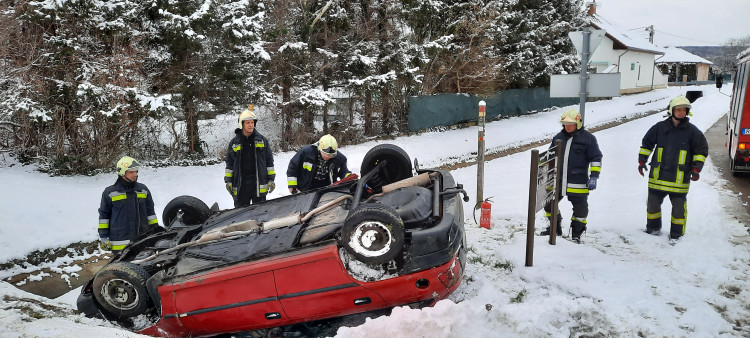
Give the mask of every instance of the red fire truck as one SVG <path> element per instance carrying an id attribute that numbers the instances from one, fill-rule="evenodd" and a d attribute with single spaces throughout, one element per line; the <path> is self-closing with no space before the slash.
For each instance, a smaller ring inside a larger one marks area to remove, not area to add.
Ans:
<path id="1" fill-rule="evenodd" d="M 733 91 L 730 106 L 730 111 L 727 118 L 727 142 L 730 164 L 730 169 L 733 175 L 737 175 L 743 172 L 750 172 L 750 87 L 748 84 L 748 79 L 750 75 L 750 48 L 740 56 L 736 71 Z"/>

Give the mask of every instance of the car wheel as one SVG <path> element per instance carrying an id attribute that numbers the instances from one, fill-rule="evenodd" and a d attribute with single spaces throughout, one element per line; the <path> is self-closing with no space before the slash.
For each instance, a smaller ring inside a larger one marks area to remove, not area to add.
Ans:
<path id="1" fill-rule="evenodd" d="M 363 176 L 373 169 L 381 160 L 387 160 L 387 164 L 382 169 L 379 175 L 383 185 L 385 185 L 402 180 L 407 178 L 412 177 L 412 165 L 409 156 L 402 148 L 392 144 L 380 144 L 370 149 L 365 155 L 360 169 Z"/>
<path id="2" fill-rule="evenodd" d="M 149 276 L 147 272 L 140 266 L 126 262 L 115 262 L 104 267 L 95 275 L 93 283 L 93 292 L 96 299 L 106 312 L 112 315 L 118 320 L 133 317 L 144 313 L 149 308 L 151 301 L 146 288 L 146 282 Z"/>
<path id="3" fill-rule="evenodd" d="M 347 251 L 358 260 L 364 263 L 374 265 L 385 263 L 395 258 L 400 253 L 404 243 L 404 223 L 393 208 L 378 204 L 364 204 L 351 212 L 345 221 L 342 231 L 342 244 Z"/>
<path id="4" fill-rule="evenodd" d="M 204 223 L 210 216 L 211 212 L 208 206 L 204 202 L 197 198 L 192 196 L 180 196 L 175 198 L 166 205 L 163 212 L 162 219 L 165 225 L 169 228 L 181 210 L 182 214 L 182 223 L 186 225 L 195 225 Z"/>

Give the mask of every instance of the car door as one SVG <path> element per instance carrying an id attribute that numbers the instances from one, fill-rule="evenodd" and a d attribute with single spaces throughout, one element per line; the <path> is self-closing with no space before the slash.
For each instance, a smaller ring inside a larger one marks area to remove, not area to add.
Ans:
<path id="1" fill-rule="evenodd" d="M 178 289 L 173 292 L 179 319 L 185 327 L 191 330 L 195 334 L 211 334 L 247 330 L 283 325 L 288 322 L 282 314 L 282 309 L 277 297 L 272 271 L 253 273 L 258 271 L 242 270 L 250 266 L 245 266 L 223 272 L 213 273 L 208 276 L 193 279 L 182 288 Z"/>
<path id="2" fill-rule="evenodd" d="M 381 309 L 386 306 L 385 302 L 377 293 L 362 286 L 348 275 L 338 257 L 338 253 L 333 245 L 332 254 L 326 258 L 275 270 L 274 272 L 280 301 L 286 315 L 295 322 L 307 321 Z"/>

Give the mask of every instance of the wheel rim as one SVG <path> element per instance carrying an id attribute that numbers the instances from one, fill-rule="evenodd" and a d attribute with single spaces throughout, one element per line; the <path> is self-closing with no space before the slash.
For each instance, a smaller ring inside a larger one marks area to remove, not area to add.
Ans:
<path id="1" fill-rule="evenodd" d="M 389 227 L 381 222 L 370 221 L 368 222 L 364 222 L 357 226 L 350 236 L 349 245 L 353 251 L 367 257 L 376 257 L 381 256 L 390 250 L 393 239 Z"/>
<path id="2" fill-rule="evenodd" d="M 123 311 L 132 309 L 136 307 L 139 300 L 139 296 L 134 285 L 127 281 L 122 279 L 111 279 L 102 285 L 101 294 L 106 302 L 119 310 Z"/>

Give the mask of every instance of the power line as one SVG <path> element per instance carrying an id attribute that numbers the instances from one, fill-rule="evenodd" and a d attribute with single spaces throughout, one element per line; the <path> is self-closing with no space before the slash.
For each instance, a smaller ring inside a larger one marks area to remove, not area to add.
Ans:
<path id="1" fill-rule="evenodd" d="M 692 38 L 679 35 L 666 32 L 659 30 L 654 30 L 662 34 L 669 35 L 671 36 L 680 38 L 693 41 L 705 43 L 720 45 L 720 44 L 715 42 L 702 40 Z"/>

